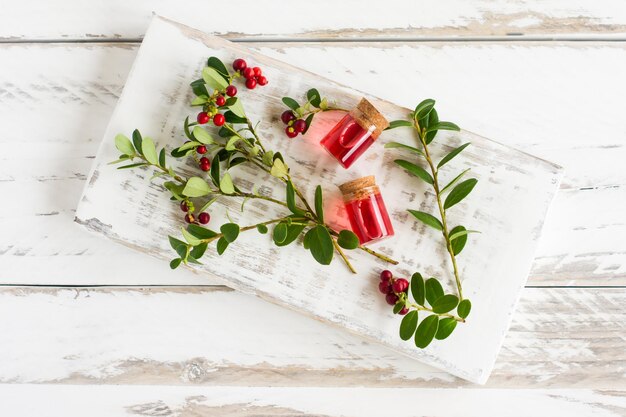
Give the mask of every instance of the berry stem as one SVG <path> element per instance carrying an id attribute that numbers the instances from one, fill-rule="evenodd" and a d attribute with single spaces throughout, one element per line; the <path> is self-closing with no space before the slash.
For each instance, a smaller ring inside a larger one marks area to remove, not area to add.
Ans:
<path id="1" fill-rule="evenodd" d="M 332 238 L 332 241 L 334 246 L 336 250 L 343 260 L 351 272 L 355 274 L 357 273 L 356 271 L 342 249 L 337 242 L 336 238 Z"/>
<path id="2" fill-rule="evenodd" d="M 420 311 L 426 311 L 439 316 L 439 317 L 452 318 L 458 322 L 464 323 L 467 321 L 466 320 L 458 316 L 452 315 L 454 314 L 444 313 L 436 313 L 430 308 L 413 303 L 406 303 L 405 305 L 413 308 Z"/>
<path id="3" fill-rule="evenodd" d="M 426 129 L 420 128 L 419 123 L 415 121 L 414 126 L 417 132 L 418 137 L 423 146 L 424 152 L 424 157 L 428 164 L 432 174 L 433 180 L 433 185 L 442 223 L 442 233 L 446 243 L 446 248 L 449 254 L 452 263 L 459 299 L 463 300 L 462 286 L 455 256 L 449 234 L 447 223 L 446 214 L 442 201 L 442 193 L 441 193 L 438 181 L 438 171 L 434 164 L 431 156 L 429 152 L 428 145 L 426 141 Z"/>

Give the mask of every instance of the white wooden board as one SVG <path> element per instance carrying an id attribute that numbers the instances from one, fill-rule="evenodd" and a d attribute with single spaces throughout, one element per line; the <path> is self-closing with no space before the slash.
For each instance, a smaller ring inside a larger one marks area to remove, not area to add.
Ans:
<path id="1" fill-rule="evenodd" d="M 245 234 L 221 258 L 211 251 L 205 264 L 194 269 L 200 273 L 210 273 L 232 286 L 335 324 L 466 379 L 482 383 L 487 379 L 509 323 L 518 296 L 528 274 L 547 208 L 558 186 L 560 174 L 557 166 L 467 132 L 440 136 L 437 141 L 456 146 L 469 139 L 474 145 L 455 166 L 460 170 L 468 166 L 483 184 L 473 195 L 474 204 L 462 203 L 453 220 L 484 232 L 479 239 L 473 239 L 461 259 L 466 294 L 475 304 L 470 323 L 462 327 L 448 343 L 434 344 L 422 352 L 408 342 L 402 342 L 397 335 L 398 322 L 377 292 L 377 274 L 387 266 L 362 253 L 352 255 L 361 275 L 354 277 L 337 261 L 329 268 L 320 266 L 300 248 L 277 250 L 257 235 Z M 398 170 L 392 162 L 394 155 L 388 151 L 382 158 L 382 139 L 347 172 L 323 154 L 311 132 L 305 140 L 287 141 L 271 121 L 282 110 L 279 98 L 285 95 L 297 96 L 311 86 L 317 86 L 344 107 L 357 102 L 360 95 L 348 89 L 225 41 L 156 17 L 143 44 L 124 91 L 109 125 L 77 214 L 77 221 L 91 230 L 157 257 L 172 257 L 165 237 L 180 228 L 180 214 L 159 187 L 146 181 L 150 174 L 143 172 L 120 172 L 105 164 L 115 158 L 116 151 L 109 138 L 120 132 L 129 133 L 136 127 L 162 145 L 180 143 L 180 122 L 188 113 L 189 90 L 187 86 L 208 56 L 215 55 L 227 62 L 243 55 L 263 68 L 272 84 L 264 89 L 241 93 L 248 114 L 263 121 L 258 129 L 270 147 L 290 156 L 294 179 L 309 196 L 318 181 L 322 183 L 329 202 L 340 200 L 335 185 L 360 175 L 375 173 L 384 192 L 397 232 L 396 237 L 374 247 L 404 262 L 394 271 L 407 274 L 418 268 L 429 276 L 440 273 L 445 257 L 442 244 L 427 234 L 432 232 L 409 218 L 404 209 L 408 206 L 428 211 L 432 209 L 432 197 L 415 179 Z M 236 213 L 240 203 L 230 201 L 220 210 L 213 210 L 212 227 L 224 223 L 226 209 L 242 224 L 252 224 L 276 212 L 265 204 L 250 204 L 243 213 Z M 377 101 L 378 108 L 392 120 L 405 117 L 407 110 L 383 101 Z M 235 173 L 236 182 L 252 184 L 264 180 L 243 168 Z M 395 131 L 386 137 L 410 142 L 411 131 Z M 281 187 L 271 189 L 271 194 L 283 193 Z M 327 213 L 339 213 L 335 207 L 328 206 Z M 473 346 L 472 354 L 467 356 L 467 346 Z M 442 145 L 439 155 L 451 147 Z M 323 121 L 319 121 L 315 128 L 321 131 Z"/>

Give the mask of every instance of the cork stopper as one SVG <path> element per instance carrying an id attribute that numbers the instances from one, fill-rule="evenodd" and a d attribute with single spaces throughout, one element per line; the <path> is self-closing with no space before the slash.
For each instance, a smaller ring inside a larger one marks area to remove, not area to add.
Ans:
<path id="1" fill-rule="evenodd" d="M 357 200 L 361 199 L 378 192 L 378 188 L 376 185 L 375 176 L 368 176 L 347 182 L 338 186 L 343 195 L 345 199 L 350 200 Z"/>
<path id="2" fill-rule="evenodd" d="M 360 126 L 367 130 L 374 126 L 375 128 L 372 134 L 373 139 L 376 139 L 382 132 L 385 129 L 389 126 L 389 123 L 383 115 L 366 99 L 362 98 L 356 107 L 357 112 L 352 112 L 353 116 Z"/>

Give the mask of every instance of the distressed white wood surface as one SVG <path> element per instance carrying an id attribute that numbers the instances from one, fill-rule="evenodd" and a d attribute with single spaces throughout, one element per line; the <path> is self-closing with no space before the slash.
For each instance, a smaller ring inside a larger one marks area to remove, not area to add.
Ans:
<path id="1" fill-rule="evenodd" d="M 223 40 L 156 16 L 146 35 L 123 92 L 107 128 L 76 214 L 76 221 L 89 230 L 144 253 L 163 259 L 173 258 L 166 235 L 178 235 L 183 222 L 180 211 L 160 185 L 147 181 L 153 172 L 118 170 L 108 164 L 119 154 L 109 137 L 138 128 L 161 146 L 176 147 L 184 136 L 180 122 L 193 111 L 188 105 L 191 93 L 188 87 L 209 55 L 217 55 L 227 63 L 242 55 L 261 67 L 271 83 L 259 91 L 239 93 L 250 119 L 260 121 L 258 131 L 267 147 L 285 155 L 294 181 L 305 195 L 311 195 L 318 184 L 324 189 L 327 222 L 348 227 L 337 185 L 364 175 L 376 175 L 396 231 L 394 238 L 371 247 L 401 261 L 393 270 L 407 276 L 418 270 L 429 276 L 446 277 L 445 247 L 427 235 L 432 232 L 405 212 L 408 206 L 431 213 L 436 203 L 425 186 L 392 163 L 398 154 L 383 151 L 383 144 L 391 140 L 414 144 L 413 132 L 408 129 L 386 132 L 350 170 L 343 169 L 319 147 L 319 141 L 338 118 L 320 117 L 301 141 L 286 141 L 283 129 L 270 122 L 285 108 L 279 97 L 298 95 L 315 85 L 344 108 L 355 105 L 362 94 Z M 320 265 L 300 247 L 274 248 L 270 238 L 259 239 L 257 232 L 245 233 L 220 257 L 212 247 L 193 271 L 220 279 L 226 285 L 308 314 L 317 319 L 334 324 L 470 381 L 484 383 L 489 375 L 521 290 L 527 279 L 546 214 L 560 183 L 561 170 L 558 166 L 465 131 L 438 135 L 438 145 L 430 147 L 436 161 L 462 143 L 473 143 L 455 165 L 455 171 L 441 172 L 446 183 L 468 167 L 481 184 L 473 193 L 474 203 L 462 202 L 455 213 L 450 213 L 447 221 L 482 231 L 480 238 L 473 238 L 459 261 L 465 296 L 473 300 L 472 319 L 454 334 L 454 343 L 433 344 L 422 350 L 398 338 L 398 322 L 378 292 L 378 273 L 389 266 L 374 257 L 355 252 L 349 254 L 359 273 L 356 277 L 337 260 L 329 267 Z M 244 226 L 286 215 L 284 209 L 253 200 L 238 214 L 240 201 L 221 198 L 212 208 L 212 229 L 233 219 Z M 235 183 L 246 189 L 263 186 L 267 195 L 282 199 L 285 185 L 244 166 L 231 172 Z M 373 103 L 390 120 L 405 118 L 409 110 L 381 100 Z M 169 161 L 188 177 L 200 173 L 181 161 Z M 467 346 L 474 346 L 469 356 Z"/>
<path id="2" fill-rule="evenodd" d="M 121 384 L 283 386 L 344 386 L 448 388 L 477 386 L 398 354 L 375 343 L 364 342 L 361 338 L 264 301 L 223 288 L 179 288 L 24 289 L 8 288 L 0 289 L 0 316 L 16 318 L 0 321 L 0 383 Z M 559 289 L 529 288 L 523 291 L 518 310 L 486 388 L 545 389 L 581 388 L 626 391 L 626 355 L 624 336 L 626 329 L 626 290 L 566 288 Z"/>
<path id="3" fill-rule="evenodd" d="M 452 120 L 474 131 L 564 165 L 565 177 L 546 224 L 529 281 L 530 285 L 626 285 L 626 245 L 614 238 L 626 232 L 622 211 L 626 204 L 625 171 L 619 168 L 626 155 L 626 120 L 620 116 L 620 103 L 626 92 L 626 84 L 612 82 L 626 71 L 626 51 L 623 44 L 537 43 L 458 43 L 447 45 L 438 43 L 382 44 L 372 43 L 306 44 L 284 48 L 277 44 L 254 44 L 257 49 L 340 82 L 408 106 L 414 102 L 414 90 L 437 98 Z M 7 121 L 0 138 L 0 193 L 18 197 L 6 199 L 0 207 L 0 282 L 7 284 L 127 285 L 212 283 L 191 275 L 164 271 L 159 262 L 146 258 L 140 265 L 133 261 L 135 254 L 85 234 L 72 224 L 75 207 L 104 129 L 136 54 L 136 44 L 71 45 L 18 45 L 0 45 L 0 118 Z M 404 80 L 410 87 L 397 90 L 392 74 L 407 61 L 415 66 Z M 579 124 L 580 102 L 603 102 L 586 110 L 591 124 Z M 603 74 L 593 80 L 597 88 L 585 87 L 584 74 Z M 38 152 L 16 153 L 16 142 Z M 427 57 L 428 67 L 422 68 L 422 57 Z M 110 258 L 120 259 L 120 264 L 110 264 Z M 374 74 L 369 71 L 370 62 L 376 65 Z M 29 126 L 30 135 L 25 135 L 22 126 Z M 487 85 L 492 93 L 483 94 Z M 32 226 L 24 233 L 24 224 Z M 30 65 L 34 61 L 47 65 Z M 577 69 L 563 72 L 562 68 Z"/>
<path id="4" fill-rule="evenodd" d="M 538 417 L 568 416 L 573 417 L 622 417 L 626 409 L 626 401 L 618 391 L 598 391 L 586 389 L 539 390 L 408 389 L 337 388 L 231 387 L 154 387 L 138 385 L 105 386 L 27 385 L 0 385 L 0 393 L 3 397 L 0 407 L 1 413 L 15 417 L 49 416 L 78 417 L 121 417 L 144 416 L 175 417 L 221 416 L 240 417 L 377 417 L 390 414 L 401 417 L 473 417 L 505 413 L 509 417 L 526 417 L 530 415 Z"/>
<path id="5" fill-rule="evenodd" d="M 595 35 L 623 37 L 626 33 L 626 11 L 621 0 L 592 1 L 588 0 L 551 0 L 538 2 L 523 0 L 480 0 L 476 1 L 450 0 L 434 2 L 394 0 L 364 5 L 360 0 L 345 0 L 340 2 L 329 0 L 315 1 L 315 7 L 298 6 L 288 1 L 239 0 L 235 8 L 225 10 L 215 3 L 198 0 L 186 1 L 183 6 L 179 2 L 164 0 L 141 0 L 130 2 L 122 0 L 88 3 L 77 0 L 56 0 L 43 2 L 32 0 L 17 2 L 2 0 L 0 4 L 3 20 L 0 30 L 0 39 L 11 40 L 50 39 L 135 39 L 143 36 L 153 12 L 210 32 L 236 38 L 318 38 L 327 39 L 368 37 L 373 38 L 410 38 L 500 36 L 515 36 L 526 35 L 550 38 L 562 36 L 581 38 Z"/>

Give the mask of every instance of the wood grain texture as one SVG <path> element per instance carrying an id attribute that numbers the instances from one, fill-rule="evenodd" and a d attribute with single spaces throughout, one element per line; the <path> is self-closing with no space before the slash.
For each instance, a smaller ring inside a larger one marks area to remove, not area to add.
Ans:
<path id="1" fill-rule="evenodd" d="M 605 391 L 576 389 L 562 390 L 513 390 L 497 389 L 483 390 L 461 389 L 402 389 L 341 388 L 225 387 L 196 387 L 162 386 L 157 389 L 147 386 L 96 386 L 30 385 L 0 385 L 0 412 L 15 417 L 49 416 L 80 417 L 87 415 L 94 417 L 134 417 L 173 417 L 226 416 L 233 417 L 377 417 L 386 414 L 393 403 L 393 414 L 400 417 L 497 417 L 505 413 L 510 417 L 552 417 L 556 415 L 566 415 L 572 417 L 621 417 L 626 409 L 624 391 L 613 390 Z"/>
<path id="2" fill-rule="evenodd" d="M 449 38 L 487 36 L 511 36 L 580 37 L 597 35 L 623 37 L 626 32 L 626 13 L 620 0 L 601 1 L 582 0 L 533 2 L 524 0 L 503 1 L 485 0 L 475 1 L 451 0 L 436 2 L 393 0 L 364 7 L 359 0 L 336 2 L 328 0 L 317 1 L 315 8 L 289 2 L 241 0 L 238 4 L 238 10 L 263 12 L 263 19 L 258 19 L 258 13 L 237 13 L 237 19 L 210 18 L 217 15 L 214 3 L 197 0 L 187 1 L 183 8 L 176 2 L 164 0 L 144 0 L 129 2 L 118 0 L 89 4 L 76 0 L 40 2 L 32 0 L 17 3 L 3 0 L 0 21 L 0 38 L 8 40 L 59 39 L 136 39 L 143 36 L 153 12 L 210 32 L 237 39 L 281 38 L 293 39 L 304 38 L 326 39 L 379 38 Z"/>
<path id="3" fill-rule="evenodd" d="M 437 98 L 451 120 L 507 144 L 556 161 L 567 169 L 562 186 L 548 219 L 529 281 L 530 285 L 625 285 L 626 246 L 613 238 L 626 232 L 622 213 L 626 204 L 625 171 L 618 168 L 626 156 L 623 137 L 626 132 L 626 123 L 619 113 L 621 98 L 626 92 L 623 83 L 609 84 L 626 69 L 626 52 L 621 44 L 588 46 L 569 42 L 549 47 L 544 44 L 383 44 L 306 44 L 298 48 L 260 43 L 256 49 L 280 59 L 312 68 L 314 72 L 409 106 L 414 103 L 416 90 Z M 205 284 L 196 277 L 164 271 L 159 262 L 146 258 L 139 266 L 130 259 L 135 256 L 118 246 L 101 242 L 72 226 L 74 209 L 100 140 L 136 53 L 136 44 L 106 45 L 5 45 L 1 47 L 0 118 L 7 121 L 0 139 L 0 192 L 17 197 L 5 200 L 0 208 L 0 282 L 16 284 L 128 284 Z M 391 74 L 405 61 L 415 63 L 415 75 L 406 77 L 407 89 L 397 89 Z M 605 102 L 607 105 L 588 108 L 589 120 L 599 120 L 598 124 L 578 124 L 578 102 Z M 602 73 L 595 82 L 603 84 L 597 89 L 579 77 L 585 73 Z M 18 153 L 15 143 L 26 145 L 38 152 Z M 456 68 L 465 61 L 464 71 L 444 72 L 447 68 Z M 429 66 L 421 70 L 421 57 L 428 57 Z M 493 86 L 489 95 L 481 93 L 487 83 Z M 368 63 L 382 62 L 370 73 Z M 120 265 L 111 265 L 110 258 L 120 259 Z M 24 234 L 22 224 L 33 225 Z M 558 68 L 578 68 L 562 73 Z M 35 112 L 39 123 L 30 123 Z M 26 136 L 21 126 L 30 126 Z M 45 66 L 30 64 L 34 62 L 46 62 Z M 540 90 L 542 99 L 535 101 Z"/>
<path id="4" fill-rule="evenodd" d="M 13 319 L 0 321 L 0 383 L 120 384 L 270 386 L 314 386 L 434 388 L 478 388 L 469 383 L 395 353 L 377 344 L 365 342 L 360 338 L 261 300 L 222 287 L 184 288 L 95 289 L 7 288 L 0 289 L 0 315 Z M 626 298 L 625 289 L 530 289 L 525 289 L 487 388 L 530 389 L 567 389 L 626 390 L 626 313 L 623 308 Z"/>
<path id="5" fill-rule="evenodd" d="M 174 22 L 156 17 L 151 25 L 104 136 L 76 214 L 77 222 L 94 232 L 157 258 L 173 258 L 165 235 L 178 236 L 181 225 L 178 204 L 171 204 L 161 185 L 146 181 L 153 173 L 142 171 L 119 171 L 107 164 L 119 154 L 109 137 L 138 128 L 163 146 L 175 147 L 184 135 L 179 123 L 191 112 L 189 82 L 195 78 L 209 55 L 217 55 L 227 63 L 242 55 L 262 67 L 265 75 L 274 82 L 259 91 L 238 93 L 252 121 L 260 121 L 258 131 L 267 147 L 286 156 L 293 180 L 303 194 L 310 196 L 318 184 L 324 189 L 326 221 L 338 230 L 348 227 L 338 184 L 366 175 L 376 175 L 396 229 L 394 238 L 371 247 L 401 261 L 393 270 L 406 276 L 420 270 L 427 276 L 442 276 L 449 268 L 443 244 L 427 235 L 433 232 L 406 213 L 407 206 L 432 213 L 435 199 L 422 183 L 407 175 L 392 162 L 399 154 L 384 152 L 383 143 L 392 140 L 414 144 L 413 132 L 407 128 L 389 132 L 376 141 L 368 152 L 347 171 L 324 153 L 318 142 L 343 115 L 319 116 L 303 140 L 286 141 L 283 130 L 272 123 L 284 107 L 279 97 L 300 95 L 311 86 L 318 86 L 341 107 L 349 108 L 359 101 L 361 94 L 325 79 Z M 442 169 L 439 180 L 445 184 L 466 168 L 485 185 L 477 187 L 472 197 L 481 204 L 464 202 L 446 217 L 451 225 L 462 224 L 479 230 L 490 239 L 473 239 L 459 262 L 465 296 L 473 300 L 472 319 L 458 330 L 458 344 L 436 344 L 420 350 L 398 338 L 398 323 L 377 290 L 378 273 L 389 265 L 359 252 L 349 255 L 360 273 L 357 280 L 340 261 L 328 267 L 320 265 L 300 247 L 277 250 L 267 237 L 259 239 L 256 232 L 245 233 L 220 257 L 213 249 L 206 252 L 202 264 L 190 268 L 199 274 L 213 276 L 234 288 L 305 313 L 391 347 L 403 353 L 474 382 L 486 382 L 510 320 L 520 290 L 526 280 L 547 211 L 560 182 L 560 167 L 463 130 L 457 134 L 438 134 L 437 146 L 431 146 L 431 154 L 437 161 L 461 143 L 473 143 L 456 162 L 454 171 Z M 284 216 L 285 208 L 253 200 L 239 213 L 240 200 L 222 198 L 211 208 L 213 230 L 233 219 L 244 226 Z M 282 200 L 285 186 L 257 169 L 242 165 L 230 173 L 242 191 L 262 186 L 262 193 Z M 376 99 L 375 106 L 390 120 L 405 118 L 410 110 Z M 201 171 L 183 161 L 169 161 L 187 178 Z M 463 358 L 464 346 L 482 346 Z"/>

